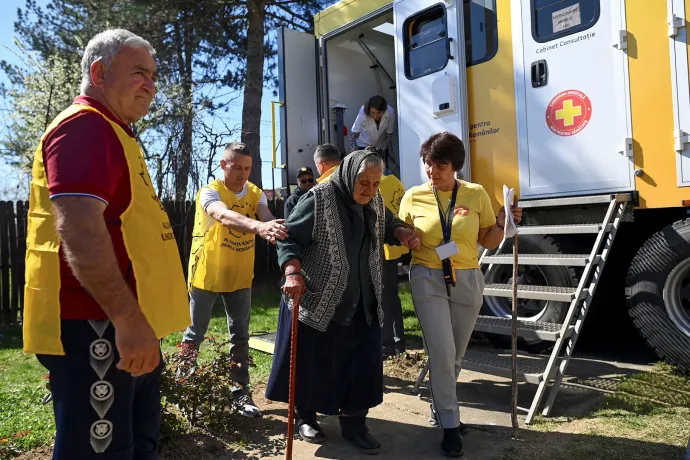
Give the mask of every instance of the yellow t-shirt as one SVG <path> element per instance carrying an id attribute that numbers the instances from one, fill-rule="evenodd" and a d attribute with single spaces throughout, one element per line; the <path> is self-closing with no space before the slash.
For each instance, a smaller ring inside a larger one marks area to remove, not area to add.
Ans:
<path id="1" fill-rule="evenodd" d="M 322 183 L 330 180 L 330 176 L 335 172 L 335 170 L 340 166 L 338 165 L 332 167 L 328 170 L 315 181 L 318 183 Z"/>
<path id="2" fill-rule="evenodd" d="M 451 258 L 455 269 L 470 269 L 479 268 L 478 257 L 478 229 L 492 227 L 497 222 L 488 194 L 481 185 L 460 181 L 455 204 L 451 238 L 458 246 L 458 253 Z M 432 269 L 442 269 L 442 264 L 435 249 L 442 244 L 443 237 L 437 202 L 430 183 L 410 188 L 403 197 L 400 207 L 399 218 L 404 221 L 415 226 L 421 232 L 421 247 L 412 251 L 412 264 L 419 264 Z M 444 192 L 439 191 L 438 195 L 442 206 L 447 209 L 451 200 L 452 191 Z"/>
<path id="3" fill-rule="evenodd" d="M 390 174 L 381 178 L 381 182 L 379 187 L 379 191 L 384 201 L 386 207 L 396 218 L 398 216 L 401 200 L 405 192 L 404 186 L 396 176 Z M 384 255 L 386 260 L 395 260 L 399 258 L 404 254 L 408 253 L 410 250 L 403 246 L 391 246 L 384 244 Z"/>

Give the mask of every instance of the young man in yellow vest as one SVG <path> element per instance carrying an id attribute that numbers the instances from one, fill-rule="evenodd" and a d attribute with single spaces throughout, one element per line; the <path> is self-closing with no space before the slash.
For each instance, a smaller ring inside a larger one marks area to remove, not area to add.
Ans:
<path id="1" fill-rule="evenodd" d="M 333 173 L 339 166 L 341 162 L 341 155 L 336 146 L 327 143 L 318 146 L 314 154 L 314 161 L 320 177 L 316 180 L 318 184 L 328 181 Z"/>
<path id="2" fill-rule="evenodd" d="M 384 299 L 383 305 L 384 309 L 384 322 L 382 330 L 382 352 L 384 359 L 402 354 L 405 350 L 404 327 L 403 323 L 402 308 L 398 292 L 398 264 L 402 256 L 409 253 L 409 249 L 402 246 L 394 246 L 384 245 L 384 254 L 385 258 L 383 279 L 384 283 L 384 289 L 383 293 Z M 394 216 L 398 217 L 400 204 L 405 191 L 403 184 L 391 171 L 388 167 L 386 158 L 386 167 L 379 187 L 379 191 L 386 207 Z M 383 157 L 387 151 L 383 148 L 369 146 L 367 150 L 375 151 Z"/>
<path id="3" fill-rule="evenodd" d="M 35 354 L 49 372 L 56 428 L 53 460 L 110 458 L 142 460 L 156 458 L 159 434 L 160 408 L 159 379 L 163 364 L 158 340 L 190 324 L 183 273 L 176 242 L 167 216 L 151 183 L 142 152 L 129 125 L 146 115 L 155 93 L 156 65 L 149 42 L 121 28 L 97 34 L 88 44 L 83 55 L 81 95 L 49 125 L 38 146 L 33 160 L 27 239 L 24 327 L 24 351 Z"/>
<path id="4" fill-rule="evenodd" d="M 252 155 L 243 143 L 233 142 L 226 147 L 220 162 L 224 177 L 216 180 L 200 190 L 197 196 L 195 221 L 188 273 L 189 293 L 192 323 L 185 332 L 179 351 L 186 359 L 195 361 L 208 328 L 214 304 L 218 296 L 222 296 L 227 316 L 232 359 L 240 365 L 233 370 L 231 377 L 237 386 L 235 402 L 235 407 L 240 414 L 249 417 L 260 416 L 260 410 L 253 402 L 248 391 L 250 380 L 247 366 L 252 283 L 254 274 L 255 238 L 256 234 L 273 243 L 287 237 L 287 230 L 282 219 L 275 219 L 268 207 L 265 194 L 248 180 L 252 167 Z"/>
<path id="5" fill-rule="evenodd" d="M 383 293 L 384 321 L 382 332 L 383 354 L 384 359 L 403 353 L 405 349 L 404 328 L 403 323 L 402 308 L 398 292 L 398 263 L 403 255 L 409 253 L 409 249 L 403 246 L 394 246 L 384 245 L 384 254 L 385 258 L 383 279 L 384 283 L 384 289 Z M 398 218 L 400 203 L 405 192 L 405 188 L 399 179 L 386 167 L 379 187 L 379 191 L 384 201 L 386 208 Z"/>

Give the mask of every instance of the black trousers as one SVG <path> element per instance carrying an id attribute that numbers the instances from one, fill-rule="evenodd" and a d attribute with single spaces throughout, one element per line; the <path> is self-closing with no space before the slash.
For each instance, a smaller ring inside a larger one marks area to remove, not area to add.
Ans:
<path id="1" fill-rule="evenodd" d="M 38 359 L 49 372 L 56 428 L 56 436 L 53 460 L 156 460 L 157 456 L 161 408 L 159 385 L 159 377 L 163 367 L 163 361 L 153 373 L 136 377 L 115 368 L 120 356 L 115 347 L 115 331 L 109 321 L 94 322 L 95 328 L 89 321 L 63 320 L 61 337 L 66 356 L 38 355 Z"/>
<path id="2" fill-rule="evenodd" d="M 296 406 L 302 409 L 328 415 L 354 414 L 381 404 L 383 400 L 383 363 L 381 353 L 381 329 L 375 316 L 368 325 L 364 311 L 360 308 L 355 315 L 351 324 L 346 326 L 331 322 L 326 331 L 319 331 L 300 322 L 298 328 L 295 398 Z M 288 402 L 290 358 L 291 313 L 285 302 L 281 302 L 274 357 L 265 397 L 271 400 Z"/>
<path id="3" fill-rule="evenodd" d="M 383 293 L 384 321 L 382 332 L 383 352 L 385 356 L 393 355 L 397 353 L 405 352 L 404 326 L 403 322 L 402 307 L 398 292 L 398 265 L 399 259 L 384 261 L 384 289 Z"/>

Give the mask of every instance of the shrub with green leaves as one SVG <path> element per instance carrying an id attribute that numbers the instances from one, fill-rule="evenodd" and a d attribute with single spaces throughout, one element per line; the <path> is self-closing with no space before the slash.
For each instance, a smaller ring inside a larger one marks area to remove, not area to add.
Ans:
<path id="1" fill-rule="evenodd" d="M 161 393 L 167 404 L 171 404 L 177 407 L 193 426 L 199 426 L 222 429 L 228 425 L 228 410 L 235 412 L 233 392 L 241 387 L 231 379 L 231 371 L 241 365 L 252 366 L 251 360 L 243 364 L 235 363 L 228 351 L 228 342 L 220 342 L 214 337 L 208 337 L 205 345 L 208 349 L 209 360 L 197 359 L 195 355 L 191 356 L 181 350 L 173 354 L 164 353 L 164 358 L 166 365 L 161 377 Z"/>

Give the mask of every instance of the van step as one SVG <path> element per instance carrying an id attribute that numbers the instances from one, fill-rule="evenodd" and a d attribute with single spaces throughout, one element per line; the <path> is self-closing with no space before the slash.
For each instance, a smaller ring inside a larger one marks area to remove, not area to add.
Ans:
<path id="1" fill-rule="evenodd" d="M 519 254 L 518 263 L 522 265 L 560 266 L 586 266 L 590 258 L 590 254 Z M 482 264 L 494 264 L 513 265 L 513 258 L 512 254 L 500 254 L 502 255 L 485 256 L 482 260 Z M 599 256 L 595 256 L 593 262 L 596 263 L 599 261 Z"/>
<path id="2" fill-rule="evenodd" d="M 547 300 L 568 302 L 572 301 L 576 293 L 576 287 L 570 287 L 550 286 L 532 285 L 518 285 L 517 296 L 521 299 Z M 512 297 L 512 284 L 489 284 L 485 286 L 484 296 Z"/>
<path id="3" fill-rule="evenodd" d="M 518 320 L 518 336 L 530 339 L 546 340 L 555 342 L 561 335 L 562 324 L 552 323 L 538 322 Z M 512 336 L 512 319 L 500 317 L 479 315 L 474 330 L 482 332 Z M 572 326 L 566 330 L 566 338 L 572 331 Z"/>
<path id="4" fill-rule="evenodd" d="M 530 200 L 522 200 L 518 202 L 518 206 L 524 209 L 531 208 L 554 207 L 569 206 L 592 205 L 603 205 L 608 204 L 615 199 L 617 203 L 634 201 L 634 197 L 633 193 L 628 192 L 626 193 L 584 196 L 561 198 L 538 199 Z"/>
<path id="5" fill-rule="evenodd" d="M 583 224 L 561 225 L 528 226 L 519 227 L 519 235 L 553 235 L 576 234 L 597 234 L 601 229 L 603 224 L 597 223 L 593 224 Z M 607 231 L 612 227 L 608 224 Z"/>
<path id="6" fill-rule="evenodd" d="M 498 355 L 494 353 L 472 350 L 467 350 L 463 362 L 463 369 L 465 369 L 486 374 L 499 376 L 510 379 L 512 374 L 512 360 L 510 354 L 504 354 Z M 519 380 L 534 384 L 538 384 L 543 380 L 545 371 L 548 361 L 548 357 L 536 356 L 529 356 L 522 354 L 518 358 L 518 363 L 517 376 Z"/>

